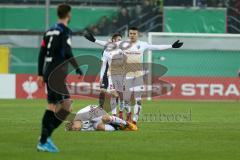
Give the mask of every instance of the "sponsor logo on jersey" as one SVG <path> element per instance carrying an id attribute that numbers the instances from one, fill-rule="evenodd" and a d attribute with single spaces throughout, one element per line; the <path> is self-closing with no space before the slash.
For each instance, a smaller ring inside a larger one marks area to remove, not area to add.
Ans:
<path id="1" fill-rule="evenodd" d="M 71 45 L 71 39 L 69 37 L 67 40 L 67 43 L 70 47 Z"/>

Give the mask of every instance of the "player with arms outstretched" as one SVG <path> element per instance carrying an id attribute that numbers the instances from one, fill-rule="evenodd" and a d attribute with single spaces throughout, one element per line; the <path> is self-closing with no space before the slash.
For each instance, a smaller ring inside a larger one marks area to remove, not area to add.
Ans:
<path id="1" fill-rule="evenodd" d="M 174 48 L 178 48 L 182 47 L 183 43 L 178 41 L 175 42 L 171 45 L 153 45 L 143 41 L 138 40 L 139 35 L 138 28 L 136 27 L 130 27 L 128 31 L 128 33 L 129 39 L 126 41 L 117 43 L 118 45 L 123 51 L 127 58 L 127 66 L 129 66 L 128 70 L 126 74 L 126 83 L 125 90 L 126 90 L 123 95 L 123 97 L 125 104 L 124 104 L 128 111 L 128 119 L 130 119 L 131 115 L 130 99 L 133 91 L 134 93 L 135 102 L 134 111 L 133 121 L 136 125 L 142 107 L 141 96 L 141 91 L 137 90 L 139 91 L 134 92 L 133 87 L 139 88 L 142 89 L 141 85 L 143 85 L 143 78 L 141 78 L 143 71 L 141 71 L 141 63 L 143 63 L 143 55 L 146 50 L 164 50 Z M 88 39 L 88 40 L 93 42 L 102 46 L 106 46 L 108 42 L 104 41 L 96 40 L 94 36 L 90 33 L 89 33 L 84 36 Z M 122 44 L 126 44 L 125 46 Z M 135 67 L 133 66 L 136 65 Z"/>

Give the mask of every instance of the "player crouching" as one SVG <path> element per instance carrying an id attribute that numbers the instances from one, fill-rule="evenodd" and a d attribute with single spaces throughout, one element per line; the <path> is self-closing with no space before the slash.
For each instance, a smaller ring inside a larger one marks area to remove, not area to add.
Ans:
<path id="1" fill-rule="evenodd" d="M 137 130 L 137 126 L 131 123 L 121 119 L 115 116 L 111 116 L 106 113 L 102 108 L 97 106 L 98 105 L 90 105 L 78 111 L 73 121 L 66 123 L 66 131 L 114 131 L 118 130 L 131 131 L 135 131 Z"/>

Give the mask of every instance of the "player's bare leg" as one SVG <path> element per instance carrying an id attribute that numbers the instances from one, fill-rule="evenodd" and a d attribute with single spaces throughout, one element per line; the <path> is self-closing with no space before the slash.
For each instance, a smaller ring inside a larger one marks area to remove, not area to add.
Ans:
<path id="1" fill-rule="evenodd" d="M 115 131 L 116 129 L 112 126 L 108 124 L 103 123 L 99 123 L 97 126 L 96 130 L 99 131 Z"/>
<path id="2" fill-rule="evenodd" d="M 102 122 L 105 123 L 109 123 L 119 125 L 124 125 L 125 126 L 127 124 L 126 121 L 123 120 L 115 116 L 105 115 L 102 117 Z"/>
<path id="3" fill-rule="evenodd" d="M 82 126 L 82 122 L 80 121 L 75 121 L 67 123 L 65 127 L 67 131 L 81 131 Z M 99 123 L 98 125 L 97 123 L 96 129 L 95 127 L 96 131 L 115 131 L 115 128 L 112 126 L 108 124 L 103 123 Z"/>
<path id="4" fill-rule="evenodd" d="M 115 116 L 105 115 L 102 117 L 102 122 L 106 124 L 114 124 L 120 126 L 124 131 L 126 127 L 127 128 L 126 130 L 132 131 L 136 131 L 137 129 L 136 125 L 132 124 L 132 123 L 121 119 Z"/>

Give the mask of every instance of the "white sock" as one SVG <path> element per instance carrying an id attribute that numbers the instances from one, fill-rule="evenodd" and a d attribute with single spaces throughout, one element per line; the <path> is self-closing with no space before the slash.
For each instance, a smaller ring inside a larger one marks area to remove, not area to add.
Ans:
<path id="1" fill-rule="evenodd" d="M 125 126 L 127 124 L 126 121 L 123 120 L 115 116 L 110 116 L 110 122 L 108 123 L 119 125 L 121 124 Z"/>
<path id="2" fill-rule="evenodd" d="M 136 122 L 137 122 L 141 111 L 141 105 L 135 104 L 134 108 L 134 112 L 133 121 Z"/>
<path id="3" fill-rule="evenodd" d="M 126 109 L 128 114 L 129 113 L 131 112 L 131 106 L 128 104 L 130 103 L 125 101 L 125 106 L 124 106 Z"/>
<path id="4" fill-rule="evenodd" d="M 120 101 L 120 109 L 119 110 L 123 112 L 124 108 L 124 102 L 122 101 Z"/>
<path id="5" fill-rule="evenodd" d="M 112 113 L 114 115 L 118 114 L 117 113 L 117 106 L 116 108 L 117 105 L 116 100 L 117 99 L 112 97 L 110 101 Z"/>
<path id="6" fill-rule="evenodd" d="M 105 124 L 105 131 L 115 131 L 115 128 L 112 126 L 108 124 Z"/>

